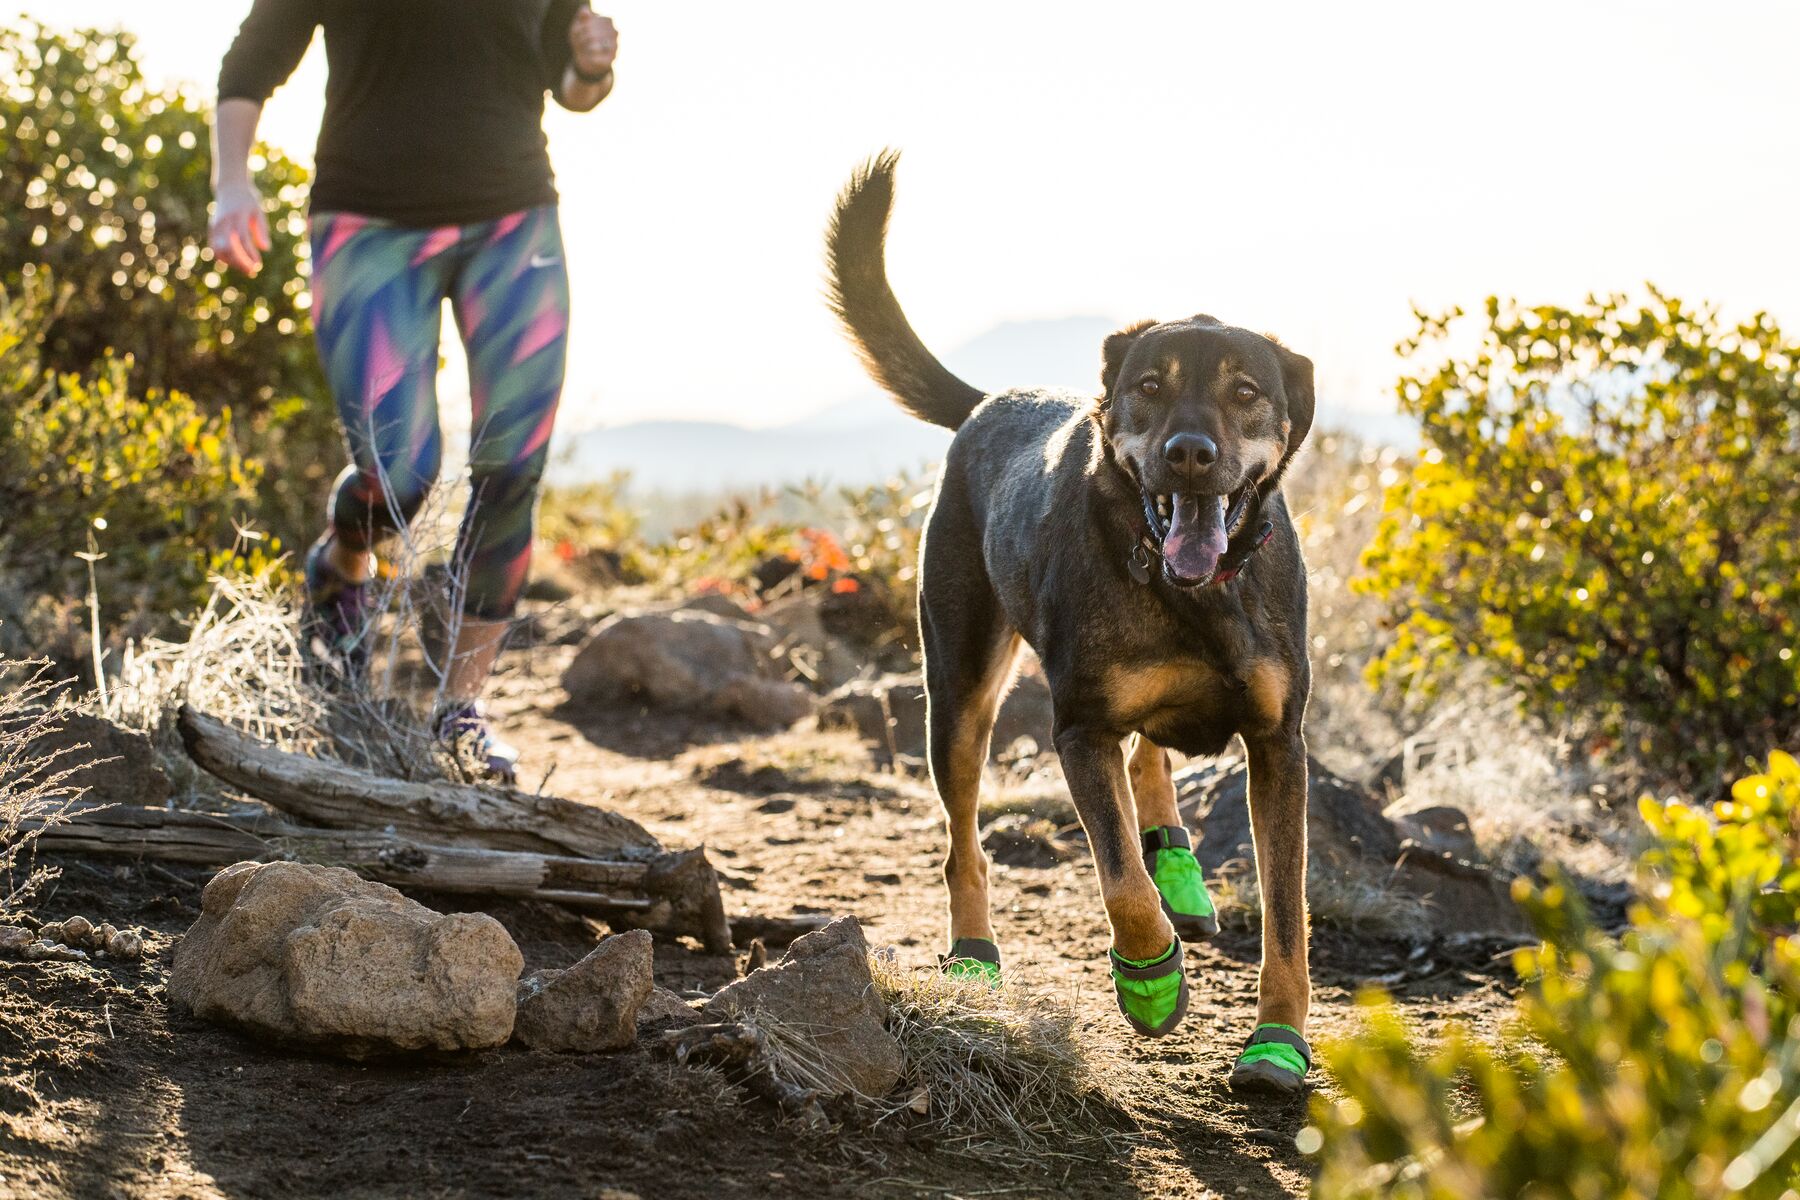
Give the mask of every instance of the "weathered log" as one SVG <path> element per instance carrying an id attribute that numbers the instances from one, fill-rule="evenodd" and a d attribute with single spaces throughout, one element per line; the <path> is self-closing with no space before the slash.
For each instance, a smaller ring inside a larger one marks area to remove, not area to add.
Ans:
<path id="1" fill-rule="evenodd" d="M 452 894 L 500 896 L 550 901 L 622 920 L 660 932 L 703 936 L 705 931 L 684 920 L 667 892 L 668 873 L 652 862 L 606 861 L 522 852 L 425 845 L 391 833 L 314 829 L 295 826 L 263 814 L 243 813 L 226 816 L 159 809 L 116 807 L 76 811 L 64 823 L 25 822 L 25 828 L 39 830 L 38 847 L 49 851 L 127 856 L 216 868 L 243 860 L 286 859 L 346 867 L 378 882 Z"/>
<path id="2" fill-rule="evenodd" d="M 212 775 L 281 810 L 332 828 L 393 828 L 396 832 L 435 843 L 600 858 L 655 857 L 665 850 L 642 826 L 614 812 L 569 800 L 446 782 L 412 782 L 373 775 L 348 764 L 280 750 L 187 705 L 178 714 L 178 727 L 189 755 Z"/>
<path id="3" fill-rule="evenodd" d="M 791 917 L 774 917 L 754 915 L 740 915 L 729 918 L 734 943 L 740 948 L 749 946 L 754 939 L 760 939 L 768 946 L 786 946 L 804 935 L 824 928 L 832 919 L 831 914 L 807 914 Z"/>

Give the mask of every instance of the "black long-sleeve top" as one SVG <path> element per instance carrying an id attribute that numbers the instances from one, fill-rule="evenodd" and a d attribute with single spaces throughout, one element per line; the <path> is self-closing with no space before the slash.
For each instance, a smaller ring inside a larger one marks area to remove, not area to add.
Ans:
<path id="1" fill-rule="evenodd" d="M 256 0 L 221 66 L 219 98 L 264 101 L 293 73 L 318 27 L 324 28 L 329 76 L 311 200 L 314 210 L 353 212 L 410 225 L 470 224 L 555 201 L 556 193 L 542 125 L 546 93 L 558 91 L 571 55 L 567 31 L 584 0 Z"/>

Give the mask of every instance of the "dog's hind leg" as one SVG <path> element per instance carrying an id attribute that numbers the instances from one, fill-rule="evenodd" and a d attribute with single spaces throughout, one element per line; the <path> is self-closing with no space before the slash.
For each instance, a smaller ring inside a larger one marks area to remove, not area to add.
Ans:
<path id="1" fill-rule="evenodd" d="M 1161 897 L 1163 909 L 1183 939 L 1202 940 L 1215 936 L 1219 929 L 1217 915 L 1206 888 L 1202 868 L 1194 854 L 1192 839 L 1180 816 L 1168 752 L 1140 733 L 1133 735 L 1127 767 L 1145 864 Z"/>
<path id="2" fill-rule="evenodd" d="M 1128 769 L 1138 828 L 1141 832 L 1160 827 L 1181 827 L 1169 756 L 1167 751 L 1140 733 L 1133 735 L 1128 760 Z"/>
<path id="3" fill-rule="evenodd" d="M 949 895 L 949 932 L 953 956 L 981 952 L 979 948 L 957 948 L 957 943 L 968 939 L 993 943 L 988 896 L 988 861 L 980 841 L 978 815 L 980 788 L 999 700 L 1012 676 L 1020 638 L 1007 624 L 984 578 L 969 579 L 965 562 L 954 579 L 946 569 L 933 570 L 932 550 L 944 548 L 936 526 L 928 535 L 921 612 L 927 715 L 927 751 L 931 777 L 946 814 L 949 846 L 943 869 Z"/>
<path id="4" fill-rule="evenodd" d="M 1104 902 L 1114 937 L 1110 960 L 1120 1008 L 1136 1031 L 1157 1037 L 1174 1029 L 1185 1012 L 1188 994 L 1181 946 L 1138 848 L 1139 834 L 1120 733 L 1076 725 L 1059 731 L 1055 742 L 1070 790 L 1094 855 Z"/>

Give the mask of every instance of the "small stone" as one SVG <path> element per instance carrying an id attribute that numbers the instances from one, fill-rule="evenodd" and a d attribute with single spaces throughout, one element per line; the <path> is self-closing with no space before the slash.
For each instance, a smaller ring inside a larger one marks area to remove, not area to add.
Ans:
<path id="1" fill-rule="evenodd" d="M 0 927 L 0 952 L 11 953 L 20 953 L 35 940 L 33 934 L 22 926 L 6 925 Z"/>
<path id="2" fill-rule="evenodd" d="M 85 944 L 91 936 L 94 930 L 94 926 L 87 918 L 77 915 L 67 919 L 62 923 L 63 939 L 72 944 Z"/>
<path id="3" fill-rule="evenodd" d="M 899 1043 L 886 1030 L 887 1008 L 876 992 L 868 960 L 868 945 L 855 918 L 844 917 L 795 941 L 780 960 L 722 988 L 708 1003 L 702 1015 L 711 1022 L 764 1019 L 807 1034 L 825 1062 L 821 1087 L 836 1093 L 884 1097 L 899 1080 L 903 1064 Z"/>
<path id="4" fill-rule="evenodd" d="M 685 1027 L 700 1023 L 701 1017 L 691 1006 L 672 991 L 659 986 L 654 988 L 638 1012 L 637 1021 L 640 1027 L 655 1023 L 665 1023 L 672 1027 Z"/>
<path id="5" fill-rule="evenodd" d="M 594 951 L 568 970 L 537 972 L 520 983 L 514 1038 L 533 1049 L 589 1052 L 621 1049 L 635 1042 L 638 1013 L 653 991 L 653 943 L 649 932 L 636 930 L 605 939 Z"/>
<path id="6" fill-rule="evenodd" d="M 53 944 L 63 940 L 64 928 L 62 922 L 47 922 L 39 927 L 38 935 L 40 939 Z"/>
<path id="7" fill-rule="evenodd" d="M 745 959 L 741 969 L 741 975 L 747 975 L 767 965 L 767 955 L 766 946 L 762 938 L 757 937 L 752 939 Z"/>
<path id="8" fill-rule="evenodd" d="M 106 940 L 105 949 L 108 954 L 121 959 L 134 960 L 141 956 L 143 945 L 141 936 L 133 931 L 116 931 Z"/>
<path id="9" fill-rule="evenodd" d="M 930 1107 L 930 1093 L 926 1087 L 920 1086 L 909 1100 L 907 1107 L 917 1115 L 923 1116 L 928 1114 Z"/>

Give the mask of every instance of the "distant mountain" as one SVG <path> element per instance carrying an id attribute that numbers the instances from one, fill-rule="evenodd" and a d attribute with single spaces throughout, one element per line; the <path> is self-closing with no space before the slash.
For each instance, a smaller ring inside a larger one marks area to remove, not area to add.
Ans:
<path id="1" fill-rule="evenodd" d="M 750 429 L 722 422 L 649 421 L 587 431 L 570 437 L 551 469 L 552 482 L 568 484 L 629 470 L 635 488 L 681 493 L 813 480 L 841 484 L 865 483 L 940 460 L 951 434 L 903 413 L 888 397 L 872 388 L 804 418 L 777 427 Z M 1062 387 L 1097 394 L 1101 342 L 1123 323 L 1095 315 L 1059 319 L 1006 322 L 943 356 L 947 366 L 977 388 L 996 390 L 1020 386 Z M 1401 418 L 1338 411 L 1320 413 L 1320 426 L 1350 429 L 1376 441 L 1407 441 L 1413 434 Z"/>

